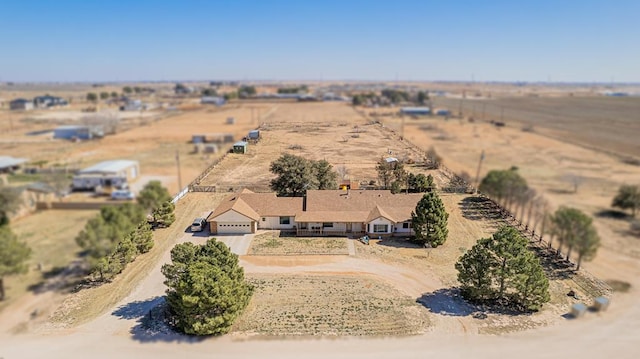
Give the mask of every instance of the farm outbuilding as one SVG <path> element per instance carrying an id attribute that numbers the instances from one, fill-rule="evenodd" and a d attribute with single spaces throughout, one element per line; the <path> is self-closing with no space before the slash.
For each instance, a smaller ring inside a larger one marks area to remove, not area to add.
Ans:
<path id="1" fill-rule="evenodd" d="M 138 161 L 129 160 L 112 160 L 105 161 L 79 171 L 77 175 L 73 177 L 73 183 L 72 185 L 74 190 L 94 190 L 98 187 L 117 188 L 123 188 L 127 187 L 129 183 L 137 179 L 140 174 Z"/>
<path id="2" fill-rule="evenodd" d="M 443 108 L 439 108 L 434 110 L 435 115 L 440 116 L 449 116 L 451 115 L 451 111 L 448 109 Z"/>
<path id="3" fill-rule="evenodd" d="M 238 141 L 240 142 L 236 142 L 233 146 L 233 153 L 237 153 L 242 154 L 246 153 L 248 148 L 248 143 L 244 141 Z"/>
<path id="4" fill-rule="evenodd" d="M 10 103 L 10 110 L 31 110 L 34 108 L 34 104 L 32 100 L 22 99 L 24 98 L 21 98 L 13 100 Z"/>
<path id="5" fill-rule="evenodd" d="M 72 140 L 76 139 L 83 140 L 89 140 L 95 138 L 100 138 L 104 136 L 104 132 L 102 126 L 68 125 L 70 126 L 60 126 L 54 129 L 54 134 L 53 138 L 58 139 L 63 139 Z"/>
<path id="6" fill-rule="evenodd" d="M 426 116 L 431 114 L 431 109 L 428 107 L 404 107 L 400 109 L 401 114 L 413 116 Z"/>
<path id="7" fill-rule="evenodd" d="M 20 167 L 20 166 L 28 161 L 27 159 L 20 158 L 16 158 L 9 156 L 0 156 L 0 173 L 6 173 L 13 172 L 21 168 Z"/>
<path id="8" fill-rule="evenodd" d="M 247 138 L 248 140 L 257 142 L 260 138 L 260 131 L 258 130 L 251 130 L 253 131 L 249 131 Z"/>
<path id="9" fill-rule="evenodd" d="M 217 106 L 221 106 L 225 104 L 225 100 L 223 97 L 215 96 L 203 96 L 201 99 L 201 104 L 212 104 Z"/>
<path id="10" fill-rule="evenodd" d="M 211 133 L 207 134 L 196 134 L 192 135 L 192 143 L 214 143 L 218 144 L 229 143 L 234 142 L 234 135 L 227 133 Z"/>
<path id="11" fill-rule="evenodd" d="M 68 105 L 68 101 L 62 98 L 48 95 L 43 96 L 38 96 L 34 98 L 33 102 L 35 107 L 42 108 L 50 108 L 64 106 Z"/>

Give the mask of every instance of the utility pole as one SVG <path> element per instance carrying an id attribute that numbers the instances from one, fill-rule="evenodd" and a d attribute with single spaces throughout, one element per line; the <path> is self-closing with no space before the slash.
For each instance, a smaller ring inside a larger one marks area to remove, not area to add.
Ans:
<path id="1" fill-rule="evenodd" d="M 176 155 L 177 171 L 178 181 L 179 191 L 181 191 L 182 190 L 181 177 L 180 165 L 179 150 L 176 150 Z"/>
<path id="2" fill-rule="evenodd" d="M 478 192 L 479 183 L 479 179 L 481 168 L 482 163 L 485 157 L 485 155 L 484 150 L 482 150 L 479 161 L 477 169 L 475 184 L 475 194 L 479 193 Z"/>

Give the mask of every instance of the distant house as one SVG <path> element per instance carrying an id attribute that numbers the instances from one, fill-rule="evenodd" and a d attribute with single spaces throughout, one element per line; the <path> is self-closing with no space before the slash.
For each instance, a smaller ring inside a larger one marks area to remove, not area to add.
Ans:
<path id="1" fill-rule="evenodd" d="M 64 106 L 68 105 L 68 103 L 65 99 L 58 97 L 47 95 L 39 96 L 34 98 L 33 102 L 36 108 L 50 108 Z"/>
<path id="2" fill-rule="evenodd" d="M 104 137 L 104 131 L 102 126 L 98 125 L 69 125 L 65 126 L 60 126 L 54 129 L 54 139 L 79 140 L 88 140 L 96 138 L 100 138 Z"/>
<path id="3" fill-rule="evenodd" d="M 34 104 L 32 100 L 22 99 L 24 98 L 21 98 L 13 100 L 10 103 L 10 110 L 31 110 L 34 108 Z"/>
<path id="4" fill-rule="evenodd" d="M 124 104 L 124 105 L 120 106 L 120 110 L 123 111 L 140 111 L 144 109 L 144 106 L 141 100 L 133 100 L 127 99 Z"/>
<path id="5" fill-rule="evenodd" d="M 196 134 L 192 135 L 192 143 L 215 143 L 217 144 L 230 143 L 234 142 L 234 135 L 227 133 L 211 133 L 207 134 Z"/>
<path id="6" fill-rule="evenodd" d="M 428 107 L 404 107 L 400 109 L 400 113 L 405 115 L 416 116 L 423 116 L 430 115 L 432 110 Z"/>
<path id="7" fill-rule="evenodd" d="M 203 96 L 201 99 L 201 104 L 212 104 L 217 106 L 221 106 L 225 104 L 225 100 L 223 97 L 215 96 Z"/>
<path id="8" fill-rule="evenodd" d="M 233 153 L 245 154 L 247 152 L 248 144 L 248 143 L 244 141 L 240 141 L 233 144 L 233 148 L 232 149 Z"/>
<path id="9" fill-rule="evenodd" d="M 424 194 L 393 194 L 387 190 L 308 190 L 305 198 L 295 197 L 277 197 L 275 193 L 254 193 L 244 189 L 242 192 L 228 196 L 207 218 L 212 234 L 255 233 L 257 229 L 273 229 L 294 231 L 301 236 L 329 236 L 362 235 L 367 234 L 371 236 L 408 236 L 414 234 L 411 223 L 411 214 Z"/>
<path id="10" fill-rule="evenodd" d="M 192 87 L 188 87 L 183 84 L 179 83 L 175 85 L 174 90 L 175 94 L 190 94 L 194 92 L 196 90 Z"/>
<path id="11" fill-rule="evenodd" d="M 11 173 L 16 171 L 20 169 L 21 165 L 27 162 L 29 160 L 22 158 L 16 158 L 9 156 L 0 156 L 0 173 Z"/>
<path id="12" fill-rule="evenodd" d="M 105 161 L 79 171 L 77 175 L 73 177 L 72 189 L 77 190 L 94 190 L 99 187 L 114 188 L 126 188 L 129 183 L 137 179 L 140 175 L 139 164 L 137 161 L 127 160 L 112 160 Z"/>

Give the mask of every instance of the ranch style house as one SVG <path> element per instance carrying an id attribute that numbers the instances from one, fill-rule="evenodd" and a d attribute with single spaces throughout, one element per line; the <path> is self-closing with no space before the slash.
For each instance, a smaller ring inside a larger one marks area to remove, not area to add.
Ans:
<path id="1" fill-rule="evenodd" d="M 299 236 L 338 236 L 363 235 L 388 237 L 389 236 L 409 236 L 414 234 L 411 223 L 411 215 L 423 194 L 418 193 L 402 194 L 393 194 L 387 190 L 309 190 L 305 197 L 277 197 L 275 193 L 256 193 L 246 190 L 228 196 L 207 218 L 211 234 L 243 234 L 254 233 L 259 229 L 281 230 L 295 233 Z"/>

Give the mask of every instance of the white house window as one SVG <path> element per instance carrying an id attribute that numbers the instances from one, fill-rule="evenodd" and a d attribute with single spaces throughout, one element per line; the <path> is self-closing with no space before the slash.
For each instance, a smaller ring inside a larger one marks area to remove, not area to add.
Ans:
<path id="1" fill-rule="evenodd" d="M 290 223 L 290 217 L 280 217 L 279 220 L 280 224 L 283 225 L 289 225 Z"/>
<path id="2" fill-rule="evenodd" d="M 322 225 L 323 228 L 333 228 L 333 223 L 331 222 L 324 222 Z"/>
<path id="3" fill-rule="evenodd" d="M 374 224 L 374 233 L 384 233 L 388 232 L 388 225 L 386 224 Z"/>
<path id="4" fill-rule="evenodd" d="M 404 222 L 402 228 L 406 229 L 411 228 L 411 223 L 409 222 Z"/>
<path id="5" fill-rule="evenodd" d="M 264 222 L 266 221 L 266 218 L 263 217 L 261 220 Z"/>

